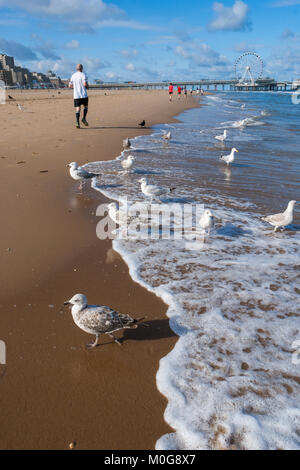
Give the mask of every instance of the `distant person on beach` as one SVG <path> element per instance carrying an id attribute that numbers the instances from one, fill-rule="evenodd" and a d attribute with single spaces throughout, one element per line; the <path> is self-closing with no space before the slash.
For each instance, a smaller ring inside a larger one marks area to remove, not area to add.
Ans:
<path id="1" fill-rule="evenodd" d="M 184 92 L 185 97 L 187 100 L 187 88 L 185 85 Z"/>
<path id="2" fill-rule="evenodd" d="M 83 68 L 82 64 L 78 64 L 76 68 L 77 71 L 73 74 L 70 80 L 69 87 L 73 89 L 74 99 L 74 106 L 76 109 L 76 127 L 80 129 L 80 114 L 81 106 L 84 106 L 82 123 L 86 126 L 88 126 L 88 122 L 87 122 L 86 118 L 88 111 L 88 96 L 87 92 L 88 86 L 88 79 L 85 73 L 83 73 Z"/>
<path id="3" fill-rule="evenodd" d="M 177 87 L 178 96 L 178 100 L 182 99 L 181 98 L 181 94 L 182 90 L 180 86 Z"/>
<path id="4" fill-rule="evenodd" d="M 172 101 L 173 91 L 174 88 L 172 83 L 170 83 L 169 88 L 169 99 L 170 103 Z"/>

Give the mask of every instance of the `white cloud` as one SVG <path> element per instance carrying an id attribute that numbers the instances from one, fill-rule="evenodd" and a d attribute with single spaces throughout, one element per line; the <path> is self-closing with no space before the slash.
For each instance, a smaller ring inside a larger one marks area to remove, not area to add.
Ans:
<path id="1" fill-rule="evenodd" d="M 30 67 L 29 65 L 30 70 L 34 70 L 36 71 L 45 73 L 49 70 L 51 70 L 63 78 L 69 78 L 74 71 L 76 67 L 76 63 L 68 59 L 63 57 L 58 60 L 52 60 L 44 59 L 37 61 L 31 62 Z"/>
<path id="2" fill-rule="evenodd" d="M 102 61 L 98 58 L 85 57 L 82 59 L 82 63 L 84 67 L 88 74 L 95 74 L 99 72 L 100 70 L 111 66 L 112 65 L 108 62 Z"/>
<path id="3" fill-rule="evenodd" d="M 136 70 L 135 65 L 131 63 L 127 63 L 129 64 L 126 64 L 125 68 L 127 71 L 131 71 L 132 72 Z"/>
<path id="4" fill-rule="evenodd" d="M 187 47 L 180 46 L 176 46 L 174 51 L 176 55 L 178 55 L 190 61 L 191 64 L 200 67 L 209 67 L 218 65 L 222 66 L 228 64 L 227 58 L 221 55 L 206 44 L 205 43 L 199 44 L 194 43 Z"/>
<path id="5" fill-rule="evenodd" d="M 251 24 L 248 18 L 249 8 L 247 4 L 240 0 L 236 0 L 232 7 L 226 7 L 223 3 L 216 2 L 213 4 L 213 8 L 215 16 L 211 23 L 207 26 L 210 31 L 238 31 L 247 30 L 251 29 Z"/>
<path id="6" fill-rule="evenodd" d="M 105 77 L 110 80 L 117 79 L 118 77 L 118 75 L 114 72 L 110 71 L 105 73 Z"/>
<path id="7" fill-rule="evenodd" d="M 150 26 L 144 25 L 129 19 L 124 10 L 111 3 L 107 3 L 102 0 L 67 0 L 9 0 L 0 0 L 0 5 L 9 8 L 13 8 L 18 7 L 33 15 L 43 18 L 45 17 L 65 22 L 68 28 L 72 31 L 76 31 L 79 33 L 92 33 L 94 28 L 109 27 L 120 27 L 136 29 L 150 29 Z"/>
<path id="8" fill-rule="evenodd" d="M 78 49 L 80 46 L 79 41 L 74 39 L 69 42 L 65 44 L 65 48 L 70 49 Z"/>

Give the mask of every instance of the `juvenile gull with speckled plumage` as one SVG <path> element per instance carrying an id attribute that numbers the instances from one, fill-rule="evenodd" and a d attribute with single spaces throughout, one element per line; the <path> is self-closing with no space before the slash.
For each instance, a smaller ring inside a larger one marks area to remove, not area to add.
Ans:
<path id="1" fill-rule="evenodd" d="M 86 296 L 82 294 L 77 294 L 68 301 L 63 304 L 66 305 L 72 305 L 72 316 L 75 323 L 79 328 L 88 333 L 97 335 L 94 343 L 86 345 L 89 349 L 97 347 L 99 336 L 102 334 L 108 334 L 117 344 L 121 345 L 117 339 L 113 336 L 113 332 L 124 329 L 137 328 L 137 322 L 139 322 L 128 315 L 121 314 L 109 307 L 101 305 L 88 305 Z"/>

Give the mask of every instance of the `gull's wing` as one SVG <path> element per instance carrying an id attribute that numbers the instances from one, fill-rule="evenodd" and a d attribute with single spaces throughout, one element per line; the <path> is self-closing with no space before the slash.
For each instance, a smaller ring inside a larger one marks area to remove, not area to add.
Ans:
<path id="1" fill-rule="evenodd" d="M 80 167 L 76 170 L 78 175 L 79 176 L 83 178 L 92 178 L 98 175 L 95 175 L 97 174 L 91 173 L 89 172 Z"/>
<path id="2" fill-rule="evenodd" d="M 284 215 L 283 213 L 279 213 L 277 214 L 271 215 L 264 218 L 265 221 L 280 225 L 281 224 L 284 222 Z"/>
<path id="3" fill-rule="evenodd" d="M 128 315 L 124 315 L 120 314 L 114 310 L 109 307 L 103 306 L 90 306 L 83 310 L 79 320 L 88 328 L 98 332 L 99 334 L 103 333 L 107 333 L 122 329 L 131 324 L 135 321 Z"/>

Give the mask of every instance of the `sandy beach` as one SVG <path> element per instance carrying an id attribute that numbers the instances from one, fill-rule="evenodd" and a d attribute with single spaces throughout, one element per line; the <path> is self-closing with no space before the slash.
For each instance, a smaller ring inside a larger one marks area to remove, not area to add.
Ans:
<path id="1" fill-rule="evenodd" d="M 0 106 L 2 126 L 0 149 L 0 209 L 2 220 L 0 247 L 1 266 L 0 337 L 7 345 L 7 363 L 0 379 L 0 404 L 1 410 L 0 449 L 67 449 L 72 442 L 79 449 L 153 449 L 158 438 L 171 430 L 162 419 L 167 400 L 156 389 L 155 376 L 159 361 L 174 345 L 176 338 L 168 325 L 163 302 L 132 281 L 126 265 L 111 247 L 111 241 L 99 241 L 96 236 L 96 226 L 99 220 L 95 215 L 96 208 L 105 199 L 87 183 L 81 196 L 78 192 L 78 184 L 70 178 L 66 164 L 72 161 L 82 163 L 112 159 L 120 154 L 123 139 L 150 132 L 153 124 L 171 122 L 174 116 L 198 104 L 191 96 L 169 103 L 167 91 L 90 91 L 89 127 L 78 130 L 75 126 L 75 116 L 71 91 L 14 91 L 10 92 L 16 100 Z M 62 303 L 78 292 L 85 293 L 91 303 L 101 303 L 136 317 L 146 316 L 149 327 L 125 331 L 122 348 L 106 337 L 100 339 L 101 346 L 92 351 L 85 351 L 85 344 L 92 339 L 74 325 L 69 311 Z M 139 129 L 137 125 L 144 118 L 147 124 L 147 129 Z M 25 109 L 20 112 L 15 103 L 21 103 Z"/>

